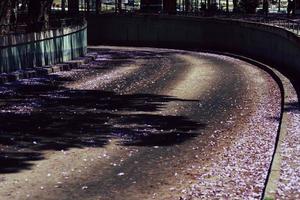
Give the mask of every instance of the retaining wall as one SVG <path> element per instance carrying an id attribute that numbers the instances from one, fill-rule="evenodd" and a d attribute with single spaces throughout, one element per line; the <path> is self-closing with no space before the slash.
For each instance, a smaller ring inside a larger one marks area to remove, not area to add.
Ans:
<path id="1" fill-rule="evenodd" d="M 87 50 L 87 26 L 85 22 L 84 24 L 76 26 L 59 28 L 59 29 L 45 31 L 37 33 L 19 34 L 0 36 L 0 73 L 9 72 L 37 66 L 42 66 L 54 64 L 70 60 L 85 54 Z"/>
<path id="2" fill-rule="evenodd" d="M 300 40 L 296 35 L 284 29 L 256 23 L 238 21 L 226 19 L 206 18 L 202 18 L 178 16 L 131 16 L 99 15 L 88 17 L 88 43 L 91 45 L 100 45 L 98 44 L 113 45 L 148 46 L 174 48 L 204 50 L 228 52 L 246 56 L 265 63 L 270 64 L 274 67 L 296 73 L 300 73 Z"/>

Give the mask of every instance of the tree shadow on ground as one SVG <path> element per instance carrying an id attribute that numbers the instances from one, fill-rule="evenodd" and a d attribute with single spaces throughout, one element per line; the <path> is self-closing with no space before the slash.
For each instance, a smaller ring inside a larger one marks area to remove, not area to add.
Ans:
<path id="1" fill-rule="evenodd" d="M 175 52 L 161 51 L 153 49 L 151 51 L 145 50 L 141 50 L 137 51 L 134 49 L 130 50 L 130 49 L 123 50 L 117 49 L 97 48 L 98 49 L 89 49 L 89 51 L 98 53 L 98 57 L 97 55 L 98 60 L 102 61 L 106 60 L 107 61 L 114 61 L 127 60 L 134 59 L 132 60 L 139 59 L 145 59 L 162 58 L 168 55 L 172 55 Z M 181 52 L 181 54 L 184 54 L 184 52 Z"/>
<path id="2" fill-rule="evenodd" d="M 70 90 L 62 87 L 58 84 L 56 84 L 47 79 L 42 79 L 37 85 L 19 85 L 15 88 L 15 92 L 10 93 L 0 94 L 1 104 L 4 104 L 0 111 L 0 147 L 2 147 L 0 155 L 0 173 L 14 173 L 24 169 L 30 169 L 31 161 L 44 159 L 42 152 L 45 150 L 65 150 L 70 148 L 101 147 L 109 143 L 110 139 L 117 139 L 119 145 L 154 146 L 164 146 L 178 144 L 196 136 L 200 129 L 204 128 L 205 125 L 182 116 L 164 115 L 158 112 L 163 110 L 169 102 L 189 102 L 193 100 L 185 100 L 163 95 L 145 94 L 119 95 L 113 92 L 92 90 Z"/>
<path id="3" fill-rule="evenodd" d="M 286 103 L 285 106 L 284 111 L 289 112 L 299 112 L 300 110 L 300 106 L 299 102 L 289 102 L 291 103 Z"/>

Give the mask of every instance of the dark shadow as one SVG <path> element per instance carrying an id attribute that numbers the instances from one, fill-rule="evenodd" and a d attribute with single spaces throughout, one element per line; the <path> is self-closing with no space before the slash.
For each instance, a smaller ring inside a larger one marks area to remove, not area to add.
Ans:
<path id="1" fill-rule="evenodd" d="M 205 125 L 192 120 L 183 116 L 162 115 L 158 112 L 166 107 L 167 103 L 179 101 L 190 102 L 195 100 L 185 100 L 163 95 L 144 94 L 121 95 L 108 91 L 86 90 L 70 90 L 62 87 L 62 83 L 71 80 L 65 79 L 61 79 L 57 76 L 49 76 L 51 77 L 36 79 L 34 84 L 24 84 L 22 81 L 11 86 L 14 92 L 8 93 L 0 93 L 0 147 L 3 146 L 0 152 L 0 173 L 14 173 L 26 169 L 30 169 L 31 164 L 30 161 L 44 159 L 42 154 L 44 150 L 66 150 L 74 147 L 78 148 L 91 147 L 102 147 L 108 143 L 110 139 L 117 139 L 119 145 L 154 146 L 167 146 L 181 143 L 196 136 Z M 127 54 L 122 56 L 114 51 L 111 55 L 122 59 L 133 58 L 134 54 Z M 140 56 L 155 56 L 145 52 L 145 55 L 142 52 Z"/>
<path id="2" fill-rule="evenodd" d="M 268 117 L 269 120 L 274 122 L 278 122 L 278 124 L 281 120 L 281 117 Z"/>
<path id="3" fill-rule="evenodd" d="M 21 169 L 30 169 L 30 167 L 34 164 L 29 163 L 29 161 L 31 161 L 43 159 L 43 157 L 41 153 L 37 152 L 5 152 L 0 154 L 0 161 L 1 165 L 0 169 L 0 173 L 13 173 L 18 171 Z"/>
<path id="4" fill-rule="evenodd" d="M 128 49 L 123 51 L 118 49 L 98 48 L 96 49 L 89 49 L 89 51 L 97 52 L 98 54 L 98 56 L 96 60 L 101 61 L 107 60 L 108 61 L 115 61 L 133 59 L 145 59 L 162 58 L 167 55 L 171 55 L 170 54 L 169 52 L 163 52 L 158 50 L 156 53 L 154 50 L 150 51 L 144 50 L 138 50 L 140 51 L 132 50 Z"/>
<path id="5" fill-rule="evenodd" d="M 200 124 L 194 121 L 192 121 L 184 117 L 178 116 L 168 116 L 146 115 L 134 115 L 127 118 L 125 123 L 140 123 L 138 124 L 148 123 L 148 127 L 150 126 L 151 128 L 145 129 L 142 131 L 133 131 L 131 130 L 125 134 L 130 136 L 121 141 L 121 144 L 128 146 L 156 146 L 154 145 L 163 146 L 177 144 L 181 143 L 190 138 L 197 136 L 196 131 L 200 128 L 204 128 L 205 126 L 204 124 Z"/>
<path id="6" fill-rule="evenodd" d="M 284 107 L 284 111 L 289 112 L 299 112 L 300 110 L 300 106 L 299 102 L 289 102 L 291 103 L 286 103 Z"/>

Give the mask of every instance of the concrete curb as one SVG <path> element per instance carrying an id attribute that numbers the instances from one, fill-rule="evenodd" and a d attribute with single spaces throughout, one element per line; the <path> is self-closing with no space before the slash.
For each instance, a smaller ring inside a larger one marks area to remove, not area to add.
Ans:
<path id="1" fill-rule="evenodd" d="M 74 60 L 69 61 L 49 66 L 38 67 L 30 68 L 9 73 L 6 73 L 0 74 L 0 84 L 3 84 L 29 78 L 41 77 L 50 75 L 53 73 L 55 73 L 63 71 L 69 71 L 74 68 L 80 68 L 80 67 L 89 63 L 95 60 L 97 56 L 97 54 L 89 53 L 84 57 L 80 57 Z"/>
<path id="2" fill-rule="evenodd" d="M 283 102 L 284 102 L 282 115 L 281 124 L 277 146 L 275 150 L 272 164 L 270 170 L 269 176 L 267 181 L 263 199 L 267 200 L 276 199 L 276 192 L 277 190 L 281 172 L 280 173 L 281 168 L 282 158 L 281 154 L 282 152 L 282 144 L 286 137 L 288 132 L 288 125 L 287 125 L 290 120 L 286 110 L 288 110 L 289 95 L 293 93 L 292 91 L 295 87 L 292 87 L 292 83 L 283 75 L 279 72 L 279 71 L 275 70 L 274 71 L 281 80 L 284 88 L 284 97 Z"/>
<path id="3" fill-rule="evenodd" d="M 292 85 L 290 81 L 281 73 L 277 70 L 269 66 L 249 58 L 229 53 L 220 52 L 212 51 L 206 51 L 210 53 L 215 53 L 228 56 L 242 60 L 252 64 L 260 68 L 270 74 L 277 83 L 281 91 L 281 115 L 279 121 L 279 125 L 278 132 L 276 138 L 275 146 L 270 167 L 268 173 L 266 180 L 265 185 L 261 199 L 264 200 L 269 200 L 276 199 L 275 194 L 276 196 L 276 191 L 278 182 L 280 177 L 280 169 L 282 160 L 281 159 L 281 145 L 285 138 L 287 133 L 287 126 L 288 118 L 285 109 L 287 108 L 286 104 L 288 101 L 287 97 L 290 92 L 288 85 Z"/>

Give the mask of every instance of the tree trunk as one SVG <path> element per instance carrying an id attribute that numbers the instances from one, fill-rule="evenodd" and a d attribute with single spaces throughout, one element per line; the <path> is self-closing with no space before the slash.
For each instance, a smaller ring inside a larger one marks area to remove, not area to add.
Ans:
<path id="1" fill-rule="evenodd" d="M 29 0 L 28 3 L 28 31 L 40 31 L 44 28 L 48 29 L 49 27 L 49 15 L 51 11 L 51 6 L 53 2 L 53 0 Z"/>
<path id="2" fill-rule="evenodd" d="M 90 12 L 90 0 L 85 0 L 86 10 L 86 14 L 89 14 Z"/>
<path id="3" fill-rule="evenodd" d="M 9 0 L 1 0 L 0 3 L 0 34 L 1 34 L 5 33 L 9 31 L 9 26 L 8 26 L 10 23 L 11 7 L 11 1 Z"/>
<path id="4" fill-rule="evenodd" d="M 118 10 L 120 14 L 122 11 L 122 0 L 118 0 Z"/>
<path id="5" fill-rule="evenodd" d="M 226 0 L 226 13 L 229 14 L 229 0 Z"/>
<path id="6" fill-rule="evenodd" d="M 61 3 L 62 12 L 65 12 L 66 8 L 66 0 L 62 0 Z"/>
<path id="7" fill-rule="evenodd" d="M 68 12 L 71 14 L 78 14 L 79 12 L 79 0 L 68 0 Z"/>
<path id="8" fill-rule="evenodd" d="M 190 12 L 191 10 L 191 0 L 185 0 L 185 12 Z"/>
<path id="9" fill-rule="evenodd" d="M 102 4 L 101 0 L 96 0 L 96 12 L 98 15 L 101 11 Z"/>
<path id="10" fill-rule="evenodd" d="M 239 4 L 238 0 L 233 0 L 233 12 L 236 12 L 238 8 L 238 2 Z"/>

